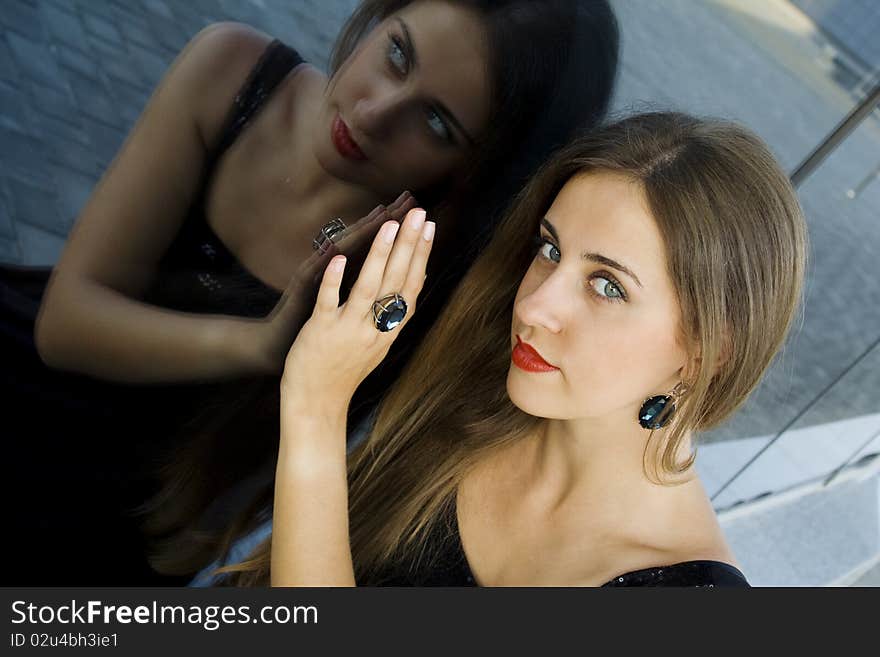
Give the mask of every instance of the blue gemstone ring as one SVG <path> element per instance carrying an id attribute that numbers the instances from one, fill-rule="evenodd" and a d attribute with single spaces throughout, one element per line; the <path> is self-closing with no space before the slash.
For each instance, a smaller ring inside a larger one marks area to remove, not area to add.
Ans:
<path id="1" fill-rule="evenodd" d="M 384 296 L 373 303 L 372 310 L 376 328 L 381 332 L 386 332 L 391 330 L 398 326 L 403 320 L 407 311 L 407 306 L 406 302 L 401 295 L 395 293 Z"/>

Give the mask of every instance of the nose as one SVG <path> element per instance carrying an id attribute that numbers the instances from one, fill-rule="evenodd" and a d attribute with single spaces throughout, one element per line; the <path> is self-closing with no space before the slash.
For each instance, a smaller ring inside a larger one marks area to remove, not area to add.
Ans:
<path id="1" fill-rule="evenodd" d="M 380 138 L 386 136 L 388 131 L 394 124 L 407 100 L 405 92 L 402 88 L 387 84 L 371 88 L 360 98 L 355 103 L 352 114 L 352 121 L 356 129 L 373 138 Z"/>
<path id="2" fill-rule="evenodd" d="M 523 324 L 533 327 L 540 327 L 552 333 L 558 333 L 563 330 L 566 309 L 571 302 L 570 295 L 566 294 L 565 286 L 567 282 L 565 278 L 558 269 L 542 280 L 538 286 L 519 298 L 514 309 L 514 313 Z"/>

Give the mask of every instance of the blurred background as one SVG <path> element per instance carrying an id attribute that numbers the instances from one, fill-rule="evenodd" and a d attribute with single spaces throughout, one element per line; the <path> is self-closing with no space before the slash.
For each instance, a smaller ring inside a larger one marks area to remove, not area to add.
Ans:
<path id="1" fill-rule="evenodd" d="M 880 586 L 880 263 L 880 112 L 875 91 L 880 83 L 880 2 L 865 0 L 611 0 L 621 25 L 623 54 L 614 114 L 652 109 L 672 109 L 741 121 L 767 141 L 786 170 L 794 174 L 810 227 L 811 255 L 803 314 L 782 354 L 748 404 L 726 425 L 704 436 L 697 457 L 698 469 L 730 543 L 751 584 L 762 586 Z M 176 53 L 203 25 L 220 20 L 244 21 L 285 41 L 315 65 L 326 70 L 330 44 L 357 0 L 2 0 L 0 12 L 0 261 L 26 265 L 54 265 L 79 211 Z M 854 112 L 848 131 L 825 141 Z M 823 144 L 822 157 L 809 158 Z"/>

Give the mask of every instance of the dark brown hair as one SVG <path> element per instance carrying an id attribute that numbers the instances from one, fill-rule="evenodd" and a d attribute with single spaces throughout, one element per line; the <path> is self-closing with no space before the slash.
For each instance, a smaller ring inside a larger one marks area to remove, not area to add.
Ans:
<path id="1" fill-rule="evenodd" d="M 420 308 L 383 363 L 358 388 L 349 411 L 349 427 L 359 425 L 374 410 L 389 381 L 395 380 L 460 280 L 488 240 L 505 207 L 550 153 L 579 131 L 590 129 L 600 121 L 609 106 L 616 76 L 619 42 L 617 22 L 607 0 L 434 0 L 468 8 L 480 16 L 487 37 L 491 78 L 489 128 L 478 139 L 478 149 L 453 184 L 430 190 L 413 190 L 420 202 L 440 224 L 457 228 L 464 239 L 451 241 L 456 250 L 435 253 L 428 268 L 428 284 L 420 297 Z M 234 537 L 255 524 L 254 509 L 264 509 L 272 501 L 272 471 L 264 468 L 277 454 L 279 394 L 277 377 L 230 384 L 228 395 L 218 395 L 188 428 L 193 434 L 183 437 L 165 462 L 158 465 L 161 492 L 136 512 L 146 518 L 142 527 L 153 543 L 151 563 L 160 574 L 190 574 L 227 551 Z M 339 34 L 331 60 L 331 74 L 335 73 L 372 28 L 414 0 L 364 0 Z M 245 477 L 261 472 L 265 475 L 259 493 L 254 496 L 236 488 Z M 211 505 L 226 512 L 205 513 Z M 229 514 L 238 518 L 230 529 Z"/>

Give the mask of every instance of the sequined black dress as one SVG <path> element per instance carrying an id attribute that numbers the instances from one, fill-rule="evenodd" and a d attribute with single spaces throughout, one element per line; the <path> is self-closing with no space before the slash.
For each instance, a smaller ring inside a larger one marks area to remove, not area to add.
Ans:
<path id="1" fill-rule="evenodd" d="M 208 160 L 200 192 L 189 216 L 160 263 L 158 276 L 144 300 L 168 308 L 191 312 L 214 313 L 259 317 L 267 315 L 280 299 L 281 292 L 263 283 L 242 266 L 208 225 L 205 215 L 204 205 L 206 189 L 219 159 L 261 109 L 276 87 L 302 60 L 297 52 L 275 39 L 269 46 L 235 100 L 218 143 Z"/>
<path id="2" fill-rule="evenodd" d="M 178 583 L 157 577 L 143 559 L 142 539 L 124 510 L 146 499 L 151 489 L 146 479 L 152 460 L 167 447 L 175 432 L 207 399 L 211 399 L 226 384 L 123 385 L 47 368 L 40 360 L 33 339 L 34 321 L 52 269 L 4 265 L 0 267 L 0 351 L 4 408 L 4 439 L 7 497 L 18 501 L 8 507 L 14 540 L 4 542 L 15 549 L 6 562 L 18 564 L 0 580 L 4 585 L 122 585 Z M 243 267 L 207 224 L 203 199 L 217 162 L 285 77 L 303 61 L 296 51 L 276 40 L 270 44 L 237 95 L 203 173 L 200 191 L 173 243 L 164 256 L 144 301 L 180 311 L 260 317 L 271 312 L 282 292 L 266 285 Z"/>
<path id="3" fill-rule="evenodd" d="M 392 563 L 371 576 L 357 580 L 358 586 L 428 587 L 441 586 L 470 587 L 478 586 L 465 554 L 458 529 L 456 506 L 453 500 L 446 508 L 439 523 L 435 524 L 423 560 L 417 563 Z M 623 573 L 604 583 L 603 587 L 750 587 L 747 579 L 740 570 L 727 563 L 708 560 L 694 560 Z M 272 524 L 271 518 L 239 538 L 234 544 L 223 565 L 242 562 L 271 534 Z M 216 561 L 200 571 L 188 585 L 198 587 L 222 585 L 223 575 L 216 576 L 211 573 L 222 564 Z"/>
<path id="4" fill-rule="evenodd" d="M 359 585 L 382 586 L 478 586 L 465 555 L 458 528 L 456 507 L 454 502 L 447 507 L 442 522 L 437 523 L 431 540 L 436 550 L 433 556 L 423 564 L 393 564 L 369 581 L 359 582 Z M 730 564 L 708 560 L 694 560 L 644 569 L 620 574 L 601 586 L 608 587 L 750 587 L 742 572 Z"/>

